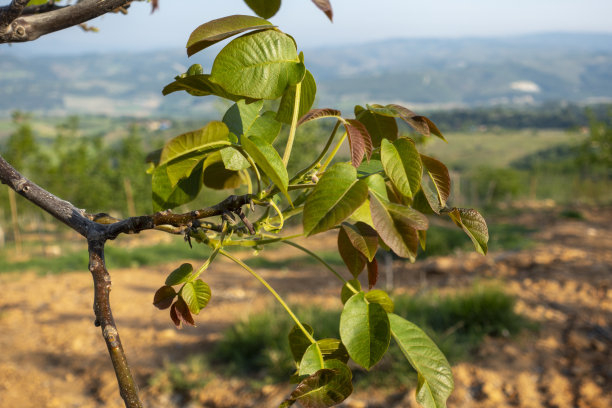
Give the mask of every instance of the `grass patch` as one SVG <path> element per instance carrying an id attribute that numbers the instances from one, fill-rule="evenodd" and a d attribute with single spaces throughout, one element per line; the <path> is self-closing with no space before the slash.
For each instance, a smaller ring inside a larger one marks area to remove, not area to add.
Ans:
<path id="1" fill-rule="evenodd" d="M 125 248 L 109 245 L 105 249 L 107 264 L 108 269 L 146 266 L 154 264 L 160 264 L 175 260 L 190 259 L 204 259 L 210 252 L 207 247 L 199 246 L 192 249 L 184 242 L 177 240 L 171 243 L 154 245 L 145 247 Z M 54 257 L 39 256 L 23 261 L 8 261 L 5 256 L 0 259 L 0 273 L 32 271 L 42 274 L 54 274 L 78 271 L 88 272 L 88 254 L 86 250 L 73 251 Z"/>
<path id="2" fill-rule="evenodd" d="M 450 296 L 439 296 L 431 293 L 414 297 L 403 295 L 395 297 L 395 312 L 422 327 L 439 346 L 452 364 L 469 357 L 471 352 L 478 348 L 486 336 L 513 336 L 523 329 L 535 327 L 529 321 L 514 312 L 515 299 L 496 287 L 487 285 L 474 287 Z M 226 331 L 210 353 L 189 357 L 183 366 L 165 367 L 164 371 L 173 371 L 161 377 L 159 373 L 155 378 L 170 378 L 177 373 L 188 377 L 192 372 L 181 371 L 180 367 L 188 367 L 192 359 L 205 359 L 217 371 L 229 376 L 245 377 L 254 387 L 266 383 L 285 382 L 296 369 L 288 345 L 287 335 L 293 324 L 279 307 L 273 307 L 262 313 L 255 314 L 231 327 Z M 393 341 L 390 349 L 381 362 L 369 372 L 358 368 L 354 370 L 355 383 L 362 387 L 397 387 L 411 385 L 416 382 L 416 374 Z M 313 326 L 316 339 L 339 337 L 338 327 L 341 310 L 325 310 L 315 307 L 293 307 L 301 320 Z M 183 384 L 192 384 L 186 379 L 176 378 L 176 392 L 181 393 Z"/>

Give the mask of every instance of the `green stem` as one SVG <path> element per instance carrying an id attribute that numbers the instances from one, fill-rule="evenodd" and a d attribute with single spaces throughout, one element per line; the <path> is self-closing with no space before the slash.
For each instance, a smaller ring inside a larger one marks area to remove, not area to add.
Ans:
<path id="1" fill-rule="evenodd" d="M 282 161 L 285 167 L 287 166 L 291 153 L 292 148 L 294 141 L 298 118 L 299 112 L 300 101 L 301 93 L 301 82 L 296 85 L 294 106 L 290 131 Z"/>
<path id="2" fill-rule="evenodd" d="M 347 132 L 345 131 L 343 135 L 338 142 L 321 168 L 318 172 L 318 174 L 322 174 L 326 169 L 327 167 L 331 162 L 337 153 L 347 136 Z"/>
<path id="3" fill-rule="evenodd" d="M 243 262 L 239 259 L 224 251 L 225 250 L 220 250 L 220 254 L 225 256 L 246 270 L 271 292 L 272 294 L 294 321 L 296 324 L 312 344 L 316 343 L 316 340 L 312 336 L 305 328 L 301 323 L 297 317 L 291 310 L 278 293 L 269 285 L 267 281 L 256 272 Z"/>
<path id="4" fill-rule="evenodd" d="M 335 125 L 329 137 L 325 146 L 322 151 L 316 159 L 307 167 L 297 173 L 290 181 L 290 184 L 300 179 L 303 175 L 307 173 L 315 167 L 323 158 L 327 152 L 332 143 L 341 122 L 341 121 L 337 120 Z"/>

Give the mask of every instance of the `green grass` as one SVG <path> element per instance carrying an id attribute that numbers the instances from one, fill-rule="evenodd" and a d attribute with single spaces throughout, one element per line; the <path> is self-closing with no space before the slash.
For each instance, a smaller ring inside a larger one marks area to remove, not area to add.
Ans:
<path id="1" fill-rule="evenodd" d="M 205 259 L 210 252 L 208 248 L 203 246 L 196 246 L 192 249 L 184 242 L 178 239 L 170 243 L 144 247 L 124 248 L 110 244 L 106 246 L 106 260 L 108 269 L 146 266 L 164 263 L 175 260 L 190 259 Z M 25 261 L 8 261 L 6 256 L 0 257 L 0 273 L 32 271 L 42 274 L 53 274 L 88 270 L 88 254 L 86 250 L 80 251 L 71 251 L 56 257 L 34 257 Z M 5 249 L 5 253 L 9 250 Z"/>
<path id="2" fill-rule="evenodd" d="M 515 313 L 514 308 L 515 300 L 496 286 L 480 285 L 449 296 L 445 296 L 429 293 L 414 297 L 405 295 L 395 297 L 395 312 L 423 328 L 437 344 L 452 364 L 470 357 L 487 336 L 513 336 L 525 328 L 536 328 L 527 319 Z M 165 366 L 153 379 L 163 378 L 170 384 L 166 387 L 176 393 L 185 393 L 184 384 L 194 384 L 189 379 L 205 367 L 226 376 L 238 376 L 248 380 L 254 386 L 269 383 L 286 381 L 296 369 L 288 345 L 287 335 L 293 324 L 279 307 L 272 307 L 235 324 L 225 331 L 210 353 L 201 353 L 190 356 L 183 363 Z M 416 374 L 404 357 L 398 347 L 392 344 L 386 356 L 369 372 L 359 368 L 354 369 L 355 385 L 362 387 L 396 387 L 413 385 L 416 381 Z M 320 308 L 295 306 L 294 309 L 302 322 L 310 324 L 314 329 L 314 334 L 317 339 L 333 337 L 339 338 L 338 326 L 341 309 L 325 310 Z M 184 368 L 192 367 L 191 371 Z"/>

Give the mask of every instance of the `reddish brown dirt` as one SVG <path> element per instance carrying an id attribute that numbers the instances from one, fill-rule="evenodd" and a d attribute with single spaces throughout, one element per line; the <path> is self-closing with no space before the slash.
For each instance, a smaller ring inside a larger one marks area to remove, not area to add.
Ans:
<path id="1" fill-rule="evenodd" d="M 434 258 L 411 265 L 395 262 L 394 284 L 395 290 L 413 292 L 435 288 L 443 292 L 469 286 L 478 280 L 493 279 L 502 282 L 506 290 L 518 298 L 517 310 L 540 324 L 540 331 L 525 333 L 517 339 L 487 339 L 471 361 L 453 366 L 456 388 L 448 403 L 449 407 L 612 408 L 612 209 L 585 212 L 585 220 L 560 219 L 549 212 L 539 212 L 512 221 L 527 225 L 537 225 L 542 229 L 534 237 L 538 243 L 533 249 L 517 252 L 492 252 L 486 258 L 473 254 Z M 99 329 L 93 325 L 91 277 L 85 272 L 50 276 L 16 273 L 0 275 L 0 407 L 121 407 L 122 403 Z M 197 319 L 198 327 L 177 330 L 172 327 L 166 311 L 160 312 L 151 305 L 152 295 L 176 263 L 151 268 L 114 270 L 111 299 L 122 341 L 148 407 L 178 407 L 172 396 L 160 395 L 148 386 L 148 379 L 167 361 L 179 361 L 189 354 L 206 350 L 228 324 L 269 304 L 264 289 L 242 270 L 221 259 L 204 277 L 214 290 L 210 306 Z M 310 266 L 291 265 L 289 270 L 259 270 L 291 302 L 303 300 L 338 306 L 338 284 L 324 270 Z M 275 407 L 291 389 L 289 385 L 267 386 L 252 392 L 238 380 L 213 380 L 200 391 L 189 407 Z M 357 392 L 344 403 L 344 407 L 416 407 L 412 390 L 401 389 L 375 393 Z M 292 249 L 283 248 L 282 252 L 263 252 L 264 257 L 289 257 L 299 255 Z M 333 237 L 307 244 L 313 249 L 330 248 Z M 382 273 L 380 285 L 386 284 Z"/>

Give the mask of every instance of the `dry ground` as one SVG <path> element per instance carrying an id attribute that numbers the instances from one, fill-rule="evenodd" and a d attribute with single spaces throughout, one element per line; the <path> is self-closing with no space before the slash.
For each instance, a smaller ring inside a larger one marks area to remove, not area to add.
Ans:
<path id="1" fill-rule="evenodd" d="M 542 228 L 535 236 L 537 246 L 521 252 L 492 252 L 486 258 L 474 254 L 430 259 L 413 265 L 395 262 L 394 288 L 410 292 L 434 288 L 444 291 L 469 286 L 476 280 L 493 279 L 503 282 L 505 289 L 518 298 L 517 310 L 540 323 L 540 331 L 523 334 L 517 339 L 487 339 L 472 360 L 453 366 L 456 388 L 449 401 L 449 407 L 612 408 L 612 209 L 585 212 L 584 221 L 556 218 L 553 211 L 538 211 L 514 221 L 524 224 L 536 224 Z M 81 272 L 42 277 L 31 273 L 0 275 L 0 408 L 57 407 L 122 407 L 100 330 L 93 325 L 91 277 Z M 123 343 L 148 407 L 175 407 L 171 397 L 152 393 L 147 381 L 166 361 L 179 361 L 191 353 L 205 350 L 231 322 L 268 304 L 268 297 L 256 281 L 227 261 L 221 259 L 204 277 L 214 290 L 210 305 L 197 319 L 198 327 L 177 330 L 171 325 L 167 312 L 160 312 L 151 305 L 152 295 L 176 263 L 151 268 L 114 270 L 111 300 Z M 291 301 L 309 300 L 338 306 L 338 283 L 319 267 L 296 265 L 289 270 L 262 270 L 263 275 Z M 291 390 L 288 385 L 268 386 L 257 392 L 250 391 L 238 380 L 213 380 L 190 406 L 221 407 L 274 407 Z M 344 403 L 344 407 L 416 407 L 412 391 L 402 389 L 376 393 L 357 392 Z M 293 249 L 284 248 L 283 253 L 263 251 L 264 256 L 296 256 Z M 330 247 L 334 238 L 307 244 L 313 249 Z M 311 278 L 319 278 L 314 286 Z"/>

